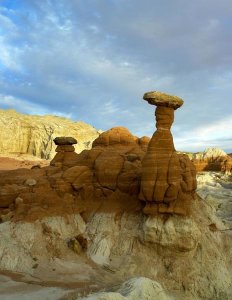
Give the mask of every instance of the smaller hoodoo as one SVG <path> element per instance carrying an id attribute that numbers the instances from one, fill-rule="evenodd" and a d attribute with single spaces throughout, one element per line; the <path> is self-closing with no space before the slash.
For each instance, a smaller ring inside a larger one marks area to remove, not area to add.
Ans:
<path id="1" fill-rule="evenodd" d="M 77 144 L 77 140 L 75 138 L 71 137 L 56 137 L 54 140 L 54 142 L 57 146 L 56 150 L 55 150 L 57 153 L 53 159 L 50 163 L 51 166 L 60 166 L 69 167 L 74 166 L 78 158 L 78 154 L 75 151 L 74 144 Z"/>

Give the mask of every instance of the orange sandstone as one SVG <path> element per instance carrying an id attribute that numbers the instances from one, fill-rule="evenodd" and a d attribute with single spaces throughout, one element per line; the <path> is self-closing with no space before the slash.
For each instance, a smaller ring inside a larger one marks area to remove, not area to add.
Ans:
<path id="1" fill-rule="evenodd" d="M 134 136 L 124 127 L 116 127 L 102 133 L 94 142 L 91 150 L 84 150 L 79 154 L 75 153 L 73 145 L 78 141 L 70 137 L 59 137 L 54 140 L 57 145 L 56 154 L 48 167 L 38 169 L 34 168 L 30 170 L 22 169 L 11 171 L 0 172 L 0 214 L 8 215 L 17 220 L 21 219 L 34 220 L 49 215 L 60 215 L 73 213 L 90 214 L 96 211 L 113 211 L 117 213 L 128 211 L 134 212 L 143 210 L 147 214 L 167 213 L 187 215 L 191 202 L 194 198 L 196 186 L 196 177 L 195 168 L 187 156 L 177 154 L 174 147 L 172 135 L 170 129 L 174 120 L 174 111 L 184 103 L 180 98 L 156 92 L 146 93 L 144 98 L 150 103 L 156 105 L 156 125 L 157 129 L 151 140 L 146 137 L 138 138 Z"/>
<path id="2" fill-rule="evenodd" d="M 157 106 L 155 114 L 156 118 L 156 126 L 157 130 L 150 141 L 147 152 L 142 162 L 142 173 L 139 198 L 146 203 L 144 210 L 144 212 L 148 214 L 165 213 L 187 214 L 189 210 L 191 202 L 194 198 L 195 191 L 197 186 L 196 179 L 196 174 L 194 166 L 186 155 L 177 154 L 174 146 L 173 139 L 170 129 L 174 120 L 174 110 L 178 108 L 183 104 L 183 100 L 175 96 L 172 96 L 158 92 L 149 92 L 144 95 L 144 100 L 148 101 L 148 103 Z"/>

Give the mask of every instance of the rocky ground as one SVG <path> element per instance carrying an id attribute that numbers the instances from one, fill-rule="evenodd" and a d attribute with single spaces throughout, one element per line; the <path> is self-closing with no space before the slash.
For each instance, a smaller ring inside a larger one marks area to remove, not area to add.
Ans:
<path id="1" fill-rule="evenodd" d="M 232 175 L 225 175 L 219 172 L 203 172 L 198 175 L 198 193 L 201 198 L 205 200 L 205 201 L 211 208 L 214 214 L 221 220 L 223 225 L 227 227 L 231 230 L 232 228 Z"/>
<path id="2" fill-rule="evenodd" d="M 224 176 L 220 173 L 206 172 L 198 175 L 198 196 L 193 204 L 191 214 L 185 217 L 175 216 L 146 216 L 141 212 L 134 213 L 128 212 L 120 214 L 112 212 L 96 212 L 87 216 L 78 213 L 61 216 L 45 217 L 34 222 L 27 222 L 21 221 L 16 223 L 8 221 L 0 223 L 0 299 L 94 299 L 98 300 L 111 299 L 119 300 L 126 299 L 130 300 L 141 299 L 174 299 L 178 300 L 187 299 L 210 299 L 227 300 L 232 299 L 232 229 L 232 180 L 230 176 Z"/>
<path id="3" fill-rule="evenodd" d="M 36 167 L 40 168 L 49 165 L 50 161 L 49 160 L 41 159 L 32 155 L 28 154 L 15 153 L 13 154 L 6 154 L 0 153 L 0 169 L 1 171 L 6 170 L 15 170 L 21 168 L 31 169 L 32 167 Z"/>

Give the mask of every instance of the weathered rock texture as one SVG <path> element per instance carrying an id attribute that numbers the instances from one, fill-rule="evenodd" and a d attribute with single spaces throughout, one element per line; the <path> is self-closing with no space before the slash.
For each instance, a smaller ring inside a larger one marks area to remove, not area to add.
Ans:
<path id="1" fill-rule="evenodd" d="M 92 211 L 90 215 L 82 214 L 73 214 L 43 218 L 34 222 L 5 222 L 0 225 L 0 269 L 20 272 L 20 280 L 28 280 L 32 287 L 34 282 L 43 286 L 48 282 L 52 285 L 66 287 L 66 291 L 71 288 L 70 295 L 63 299 L 82 299 L 84 293 L 100 292 L 86 299 L 113 299 L 117 296 L 122 299 L 133 300 L 144 299 L 148 300 L 169 298 L 177 300 L 187 299 L 192 300 L 230 300 L 232 295 L 232 250 L 231 232 L 214 213 L 208 203 L 198 198 L 193 203 L 191 216 L 166 215 L 146 216 L 140 211 L 136 212 L 124 212 L 120 214 L 116 211 L 108 212 Z M 87 247 L 82 247 L 79 242 L 80 251 L 76 252 L 69 247 L 69 241 L 74 240 L 78 241 L 79 235 L 87 240 Z M 37 299 L 51 299 L 45 296 Z"/>
<path id="2" fill-rule="evenodd" d="M 222 150 L 218 148 L 208 148 L 203 152 L 194 154 L 192 161 L 194 163 L 197 172 L 206 171 L 221 171 L 225 173 L 230 174 L 232 171 L 232 157 Z"/>
<path id="3" fill-rule="evenodd" d="M 133 278 L 124 283 L 114 292 L 101 292 L 94 294 L 92 294 L 87 297 L 80 299 L 83 300 L 139 300 L 147 300 L 151 299 L 160 300 L 169 300 L 174 299 L 169 296 L 159 283 L 144 277 L 140 277 L 138 278 Z"/>
<path id="4" fill-rule="evenodd" d="M 232 287 L 231 212 L 227 194 L 223 187 L 224 208 L 221 212 L 223 219 L 219 220 L 220 214 L 215 215 L 212 207 L 198 196 L 192 201 L 196 185 L 194 167 L 186 156 L 177 154 L 174 147 L 170 130 L 174 117 L 174 109 L 182 103 L 176 97 L 173 108 L 169 95 L 156 110 L 157 130 L 149 144 L 149 138 L 136 138 L 126 128 L 117 127 L 101 134 L 94 142 L 92 150 L 84 150 L 78 155 L 72 149 L 73 140 L 63 138 L 58 140 L 57 154 L 51 164 L 43 168 L 23 169 L 0 172 L 0 270 L 16 271 L 31 284 L 35 282 L 42 285 L 47 283 L 72 289 L 65 299 L 80 299 L 91 292 L 97 292 L 86 299 L 152 299 L 229 300 L 232 296 Z M 163 95 L 159 93 L 157 102 L 152 98 L 152 103 L 161 103 Z M 187 214 L 190 202 L 192 206 L 191 214 Z M 150 215 L 145 216 L 142 209 Z"/>
<path id="5" fill-rule="evenodd" d="M 196 174 L 194 166 L 186 155 L 177 154 L 174 145 L 172 136 L 170 129 L 174 120 L 174 110 L 181 106 L 183 104 L 183 100 L 177 97 L 164 94 L 157 92 L 149 92 L 144 95 L 144 100 L 148 101 L 149 103 L 157 106 L 155 114 L 156 118 L 156 127 L 157 129 L 149 143 L 147 152 L 142 162 L 142 174 L 139 198 L 147 203 L 143 211 L 148 214 L 167 213 L 187 214 L 191 203 L 194 198 L 195 191 L 197 186 L 196 181 Z"/>
<path id="6" fill-rule="evenodd" d="M 148 99 L 151 103 L 159 105 L 156 110 L 157 130 L 150 141 L 147 137 L 138 138 L 132 135 L 126 128 L 120 127 L 113 128 L 103 133 L 93 142 L 92 149 L 82 151 L 79 155 L 75 153 L 73 145 L 77 141 L 71 138 L 59 137 L 55 139 L 57 153 L 49 166 L 41 169 L 9 171 L 0 173 L 0 209 L 4 210 L 4 215 L 9 213 L 9 210 L 14 212 L 14 219 L 34 219 L 53 214 L 74 212 L 89 213 L 96 210 L 105 211 L 116 211 L 120 212 L 141 210 L 145 204 L 144 213 L 149 214 L 165 213 L 186 215 L 189 211 L 190 205 L 194 197 L 196 186 L 196 180 L 195 169 L 187 156 L 176 154 L 170 129 L 174 119 L 174 110 L 184 102 L 176 96 L 173 101 L 171 95 L 151 93 Z M 23 199 L 19 201 L 15 199 Z"/>
<path id="7" fill-rule="evenodd" d="M 141 161 L 145 155 L 149 139 L 145 137 L 139 138 L 132 135 L 126 128 L 121 127 L 117 127 L 101 134 L 94 142 L 91 150 L 84 150 L 79 155 L 75 153 L 72 145 L 65 145 L 63 140 L 62 145 L 58 145 L 56 151 L 58 152 L 48 167 L 28 170 L 24 169 L 20 169 L 13 171 L 5 171 L 0 172 L 0 209 L 2 209 L 4 215 L 8 215 L 9 211 L 13 211 L 14 218 L 34 220 L 43 216 L 75 212 L 89 213 L 96 210 L 107 211 L 116 211 L 120 212 L 142 210 L 142 205 L 138 198 L 141 175 Z M 19 197 L 22 201 L 16 201 Z M 30 185 L 31 181 L 34 185 Z"/>
<path id="8" fill-rule="evenodd" d="M 75 152 L 74 144 L 77 144 L 77 140 L 71 137 L 56 137 L 54 140 L 54 142 L 57 146 L 56 150 L 55 150 L 57 153 L 53 159 L 50 163 L 51 166 L 62 166 L 69 167 L 75 165 L 76 161 L 78 160 L 78 156 Z"/>
<path id="9" fill-rule="evenodd" d="M 220 172 L 203 172 L 198 174 L 197 178 L 198 182 L 198 187 L 197 192 L 200 197 L 205 200 L 205 201 L 212 209 L 214 213 L 222 222 L 219 223 L 216 219 L 212 222 L 212 227 L 214 224 L 215 230 L 221 230 L 225 225 L 232 229 L 232 186 L 231 175 L 226 175 Z"/>
<path id="10" fill-rule="evenodd" d="M 90 149 L 93 140 L 99 136 L 99 132 L 91 126 L 83 122 L 72 122 L 72 121 L 62 117 L 50 116 L 38 116 L 24 115 L 12 110 L 0 110 L 0 153 L 28 153 L 42 158 L 49 159 L 53 157 L 55 153 L 55 146 L 53 142 L 53 139 L 58 136 L 71 136 L 77 139 L 78 143 L 75 148 L 76 152 L 80 152 L 84 149 Z"/>

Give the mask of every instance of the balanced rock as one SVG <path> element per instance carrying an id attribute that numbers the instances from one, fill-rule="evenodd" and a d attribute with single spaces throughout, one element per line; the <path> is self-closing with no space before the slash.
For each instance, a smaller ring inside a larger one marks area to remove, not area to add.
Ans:
<path id="1" fill-rule="evenodd" d="M 158 92 L 149 92 L 144 95 L 144 100 L 153 105 L 157 106 L 155 114 L 156 118 L 156 127 L 157 129 L 149 143 L 147 151 L 142 162 L 142 174 L 139 198 L 146 203 L 145 204 L 144 212 L 148 214 L 165 213 L 173 213 L 185 215 L 188 213 L 191 202 L 194 198 L 195 191 L 197 186 L 195 168 L 188 157 L 182 154 L 177 154 L 174 146 L 173 139 L 170 129 L 174 120 L 174 110 L 181 106 L 183 104 L 183 100 L 175 96 L 172 96 Z"/>
<path id="2" fill-rule="evenodd" d="M 77 140 L 75 138 L 71 137 L 57 137 L 53 140 L 55 144 L 56 145 L 70 145 L 77 144 Z"/>
<path id="3" fill-rule="evenodd" d="M 77 144 L 77 140 L 75 138 L 69 137 L 56 137 L 54 140 L 54 142 L 57 146 L 56 150 L 55 150 L 57 153 L 53 159 L 50 164 L 52 166 L 56 166 L 59 164 L 63 165 L 61 166 L 69 167 L 73 166 L 76 163 L 78 156 L 75 152 L 75 148 L 74 148 L 73 144 Z"/>
<path id="4" fill-rule="evenodd" d="M 170 107 L 174 109 L 176 109 L 182 106 L 184 102 L 181 98 L 156 91 L 153 91 L 145 93 L 143 99 L 147 101 L 148 101 L 149 104 L 159 106 Z"/>

